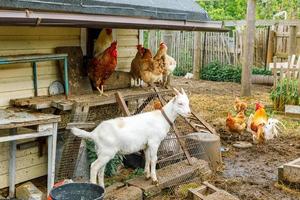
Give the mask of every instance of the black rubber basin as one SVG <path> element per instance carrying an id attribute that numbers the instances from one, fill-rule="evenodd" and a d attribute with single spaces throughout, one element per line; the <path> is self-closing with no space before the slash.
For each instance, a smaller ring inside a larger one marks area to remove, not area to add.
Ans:
<path id="1" fill-rule="evenodd" d="M 101 186 L 89 183 L 68 183 L 70 184 L 65 184 L 56 188 L 52 189 L 50 193 L 50 197 L 54 200 L 103 200 L 104 193 L 104 189 Z"/>

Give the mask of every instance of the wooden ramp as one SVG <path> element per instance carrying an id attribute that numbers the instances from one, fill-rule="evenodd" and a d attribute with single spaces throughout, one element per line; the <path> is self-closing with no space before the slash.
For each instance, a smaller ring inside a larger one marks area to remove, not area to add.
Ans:
<path id="1" fill-rule="evenodd" d="M 200 177 L 204 180 L 208 179 L 212 174 L 212 172 L 209 167 L 207 162 L 203 160 L 199 160 L 195 158 L 192 158 L 193 165 L 189 165 L 187 161 L 182 161 L 165 167 L 157 170 L 157 175 L 159 183 L 158 185 L 153 185 L 151 180 L 146 180 L 144 176 L 140 176 L 127 182 L 130 186 L 134 186 L 143 189 L 144 194 L 148 194 L 147 198 L 148 197 L 154 196 L 160 193 L 164 189 L 179 185 L 184 183 L 189 180 L 196 178 L 201 178 Z"/>

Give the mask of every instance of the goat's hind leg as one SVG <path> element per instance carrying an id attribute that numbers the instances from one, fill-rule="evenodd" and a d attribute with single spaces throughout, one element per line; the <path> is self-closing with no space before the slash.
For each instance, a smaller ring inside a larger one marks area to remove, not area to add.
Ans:
<path id="1" fill-rule="evenodd" d="M 148 148 L 144 150 L 145 160 L 145 166 L 144 170 L 145 176 L 146 179 L 150 179 L 151 176 L 150 171 L 150 153 L 149 148 Z"/>
<path id="2" fill-rule="evenodd" d="M 97 184 L 97 175 L 100 169 L 104 168 L 105 170 L 105 165 L 115 156 L 113 155 L 104 155 L 106 156 L 99 154 L 97 160 L 92 163 L 91 165 L 90 178 L 90 182 L 96 184 Z M 101 178 L 99 175 L 99 185 L 103 187 L 104 187 L 104 173 L 101 173 Z"/>

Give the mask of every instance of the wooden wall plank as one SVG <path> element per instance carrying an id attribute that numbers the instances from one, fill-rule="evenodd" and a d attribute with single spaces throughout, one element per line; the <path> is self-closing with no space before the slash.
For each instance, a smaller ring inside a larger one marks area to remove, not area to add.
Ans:
<path id="1" fill-rule="evenodd" d="M 45 156 L 45 155 L 41 157 L 40 158 L 38 153 L 34 153 L 36 154 L 30 154 L 23 157 L 20 157 L 16 159 L 16 170 L 19 170 L 27 168 L 33 166 L 42 164 L 47 162 L 47 156 Z M 0 176 L 3 175 L 7 175 L 8 173 L 9 165 L 9 161 L 8 160 L 0 162 Z"/>
<path id="2" fill-rule="evenodd" d="M 0 33 L 0 35 L 80 35 L 80 30 L 79 28 L 59 27 L 30 27 L 24 26 L 20 27 L 16 26 L 1 26 Z"/>
<path id="3" fill-rule="evenodd" d="M 47 165 L 48 164 L 44 163 L 42 164 L 19 170 L 16 171 L 16 182 L 17 184 L 31 179 L 46 175 L 47 173 Z M 0 188 L 3 188 L 8 187 L 8 176 L 6 175 L 0 175 Z"/>
<path id="4" fill-rule="evenodd" d="M 49 27 L 23 27 L 5 26 L 0 28 L 0 56 L 25 54 L 44 53 L 55 53 L 55 47 L 62 46 L 80 46 L 81 42 L 81 28 Z M 5 65 L 0 65 L 0 93 L 1 97 L 0 102 L 0 107 L 8 106 L 10 98 L 20 98 L 33 96 L 32 68 L 30 63 L 17 63 L 19 64 Z M 60 77 L 57 62 L 53 61 L 49 62 L 42 62 L 38 63 L 38 86 L 39 95 L 48 95 L 48 87 L 50 83 L 61 78 Z"/>

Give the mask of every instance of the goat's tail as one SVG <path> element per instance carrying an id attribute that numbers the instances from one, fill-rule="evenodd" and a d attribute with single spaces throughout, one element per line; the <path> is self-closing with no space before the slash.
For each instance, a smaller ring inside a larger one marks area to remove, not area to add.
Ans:
<path id="1" fill-rule="evenodd" d="M 92 135 L 91 133 L 80 129 L 75 127 L 73 127 L 72 129 L 71 127 L 71 132 L 75 135 L 79 137 L 93 139 Z"/>

